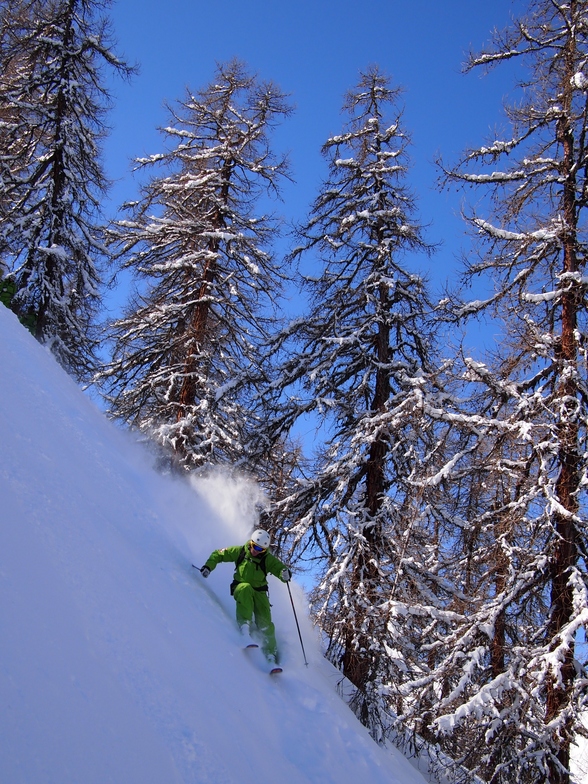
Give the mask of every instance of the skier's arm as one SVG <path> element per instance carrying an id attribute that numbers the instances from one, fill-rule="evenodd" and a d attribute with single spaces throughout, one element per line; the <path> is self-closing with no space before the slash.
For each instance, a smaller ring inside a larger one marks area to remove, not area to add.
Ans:
<path id="1" fill-rule="evenodd" d="M 284 579 L 284 570 L 288 570 L 291 577 L 291 572 L 288 566 L 282 562 L 276 557 L 273 554 L 269 553 L 266 556 L 266 564 L 268 573 L 272 574 L 276 577 L 284 582 L 288 581 Z"/>
<path id="2" fill-rule="evenodd" d="M 236 562 L 242 547 L 240 546 L 236 546 L 213 551 L 205 563 L 203 568 L 206 568 L 213 571 L 217 564 L 223 562 Z"/>

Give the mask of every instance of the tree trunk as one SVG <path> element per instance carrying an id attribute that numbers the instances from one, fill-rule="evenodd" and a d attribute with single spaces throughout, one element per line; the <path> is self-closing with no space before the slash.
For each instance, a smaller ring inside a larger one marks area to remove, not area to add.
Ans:
<path id="1" fill-rule="evenodd" d="M 209 251 L 210 257 L 206 262 L 201 278 L 197 302 L 188 328 L 190 335 L 184 366 L 182 383 L 179 394 L 176 421 L 180 422 L 186 415 L 189 408 L 194 405 L 196 394 L 196 372 L 201 361 L 202 347 L 206 337 L 210 307 L 210 292 L 217 273 L 216 257 L 219 251 L 220 241 L 215 238 L 210 241 Z M 230 181 L 233 165 L 232 161 L 226 161 L 223 166 L 222 173 L 222 183 L 220 191 L 220 201 L 223 206 L 228 204 Z M 214 223 L 217 230 L 221 229 L 226 224 L 220 208 L 216 215 Z"/>
<path id="2" fill-rule="evenodd" d="M 368 516 L 373 522 L 364 528 L 365 545 L 355 567 L 354 583 L 358 586 L 362 581 L 367 587 L 367 597 L 370 608 L 378 601 L 376 587 L 379 577 L 377 563 L 380 554 L 381 524 L 378 518 L 386 492 L 385 471 L 386 458 L 389 450 L 388 439 L 380 432 L 371 443 L 366 470 L 366 505 Z M 383 413 L 390 394 L 390 379 L 387 367 L 389 356 L 390 330 L 386 322 L 389 305 L 387 284 L 380 284 L 380 306 L 383 316 L 380 320 L 376 342 L 376 357 L 378 365 L 374 395 L 371 408 L 373 413 Z M 343 660 L 343 672 L 357 688 L 363 691 L 371 676 L 373 654 L 369 654 L 369 632 L 354 641 L 352 629 L 347 639 Z M 364 700 L 358 713 L 361 722 L 367 724 L 367 705 Z M 355 623 L 355 631 L 362 625 L 361 621 Z"/>
<path id="3" fill-rule="evenodd" d="M 551 566 L 551 612 L 548 635 L 553 646 L 557 645 L 559 634 L 573 613 L 573 592 L 570 584 L 571 570 L 578 558 L 575 525 L 573 519 L 578 510 L 577 494 L 580 480 L 578 442 L 579 435 L 576 408 L 578 393 L 576 377 L 577 367 L 576 331 L 578 304 L 573 274 L 577 272 L 576 185 L 574 162 L 574 139 L 570 121 L 571 103 L 571 82 L 574 72 L 575 42 L 570 32 L 566 55 L 566 67 L 564 73 L 564 108 L 558 130 L 558 136 L 563 148 L 563 175 L 565 179 L 563 194 L 563 213 L 565 225 L 563 244 L 563 274 L 567 273 L 560 284 L 562 302 L 560 363 L 562 380 L 557 395 L 560 407 L 558 430 L 559 451 L 558 456 L 559 475 L 555 487 L 557 500 L 565 512 L 556 512 L 553 517 L 556 540 Z M 546 722 L 554 720 L 570 701 L 574 675 L 573 647 L 567 653 L 561 669 L 561 686 L 553 674 L 547 685 Z M 567 770 L 570 756 L 570 731 L 566 726 L 563 741 L 555 740 L 559 748 L 556 760 L 550 762 L 550 784 L 569 784 L 569 775 L 562 772 L 560 765 Z M 572 0 L 571 15 L 574 19 L 576 2 Z"/>

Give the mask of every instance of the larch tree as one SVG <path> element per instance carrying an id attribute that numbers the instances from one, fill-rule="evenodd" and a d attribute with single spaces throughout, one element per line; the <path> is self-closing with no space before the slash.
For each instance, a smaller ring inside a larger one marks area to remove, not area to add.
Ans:
<path id="1" fill-rule="evenodd" d="M 285 359 L 276 374 L 274 389 L 283 395 L 267 428 L 282 433 L 308 417 L 318 423 L 327 442 L 304 478 L 275 505 L 275 513 L 288 522 L 286 531 L 298 555 L 303 551 L 322 575 L 312 598 L 315 615 L 328 639 L 328 655 L 357 688 L 352 707 L 376 737 L 382 732 L 382 693 L 394 670 L 399 639 L 392 642 L 385 603 L 392 591 L 412 593 L 409 580 L 396 580 L 402 557 L 419 547 L 421 507 L 416 479 L 430 436 L 423 403 L 432 376 L 430 323 L 431 307 L 424 278 L 409 267 L 411 254 L 430 250 L 415 219 L 413 198 L 405 183 L 408 164 L 408 140 L 404 130 L 398 90 L 392 89 L 388 78 L 375 67 L 362 74 L 357 87 L 348 94 L 344 107 L 348 120 L 341 133 L 329 139 L 322 150 L 328 162 L 328 174 L 307 221 L 297 231 L 294 259 L 313 259 L 314 273 L 303 277 L 303 288 L 309 298 L 309 310 L 277 336 L 275 345 L 285 351 Z"/>
<path id="2" fill-rule="evenodd" d="M 109 0 L 23 0 L 2 4 L 0 52 L 2 71 L 0 82 L 0 155 L 2 178 L 0 197 L 0 247 L 16 291 L 10 305 L 18 315 L 33 321 L 36 338 L 49 347 L 61 364 L 77 378 L 87 378 L 94 366 L 95 339 L 91 331 L 99 299 L 100 267 L 105 254 L 99 208 L 108 183 L 100 162 L 100 143 L 105 131 L 104 117 L 109 101 L 102 70 L 107 67 L 122 75 L 130 75 L 131 69 L 113 54 L 105 12 Z"/>
<path id="3" fill-rule="evenodd" d="M 392 603 L 392 613 L 400 622 L 415 613 L 422 620 L 414 640 L 414 650 L 404 657 L 405 670 L 396 690 L 397 729 L 414 731 L 442 752 L 439 764 L 451 768 L 454 781 L 470 781 L 474 775 L 491 782 L 535 781 L 534 755 L 542 752 L 539 731 L 543 721 L 542 702 L 531 698 L 523 674 L 534 654 L 537 631 L 545 603 L 545 539 L 540 538 L 538 522 L 528 514 L 539 496 L 525 439 L 519 437 L 525 426 L 508 422 L 502 417 L 505 400 L 484 364 L 465 358 L 461 380 L 465 383 L 459 396 L 445 397 L 435 461 L 427 467 L 420 480 L 425 490 L 434 538 L 424 546 L 432 550 L 428 568 L 439 580 L 427 606 Z M 459 366 L 454 360 L 450 367 L 454 375 Z M 477 388 L 483 378 L 489 387 Z"/>
<path id="4" fill-rule="evenodd" d="M 278 234 L 279 222 L 259 208 L 260 199 L 277 196 L 282 178 L 287 175 L 287 160 L 276 156 L 270 145 L 271 130 L 291 112 L 286 98 L 276 86 L 248 73 L 243 64 L 234 61 L 220 66 L 213 82 L 199 93 L 190 93 L 171 113 L 171 124 L 163 130 L 170 149 L 137 161 L 138 169 L 151 175 L 137 202 L 129 206 L 129 216 L 113 226 L 112 233 L 123 268 L 133 271 L 141 288 L 121 319 L 112 325 L 113 358 L 100 375 L 114 416 L 154 438 L 172 457 L 172 464 L 188 470 L 209 464 L 246 465 L 254 456 L 246 449 L 257 423 L 252 391 L 259 384 L 268 383 L 259 360 L 275 318 L 284 275 L 271 247 Z"/>
<path id="5" fill-rule="evenodd" d="M 449 686 L 435 707 L 433 724 L 456 756 L 469 757 L 468 766 L 489 781 L 568 784 L 570 749 L 587 706 L 586 673 L 575 655 L 576 639 L 588 621 L 586 490 L 588 390 L 586 384 L 586 212 L 588 189 L 588 1 L 534 0 L 525 16 L 495 36 L 488 50 L 471 57 L 469 68 L 487 67 L 518 59 L 531 77 L 521 84 L 521 101 L 507 109 L 511 131 L 466 154 L 461 162 L 445 174 L 451 182 L 475 189 L 478 207 L 465 216 L 480 241 L 480 256 L 465 270 L 465 282 L 488 275 L 494 288 L 485 299 L 448 303 L 448 307 L 459 320 L 485 313 L 503 323 L 503 336 L 494 356 L 483 363 L 467 359 L 469 383 L 478 386 L 485 402 L 477 412 L 471 411 L 469 461 L 455 459 L 446 473 L 448 480 L 472 470 L 484 487 L 482 507 L 471 504 L 463 523 L 473 533 L 473 586 L 468 613 L 436 643 L 437 670 L 417 684 L 418 689 L 438 689 L 444 672 Z M 471 754 L 476 745 L 484 753 Z"/>

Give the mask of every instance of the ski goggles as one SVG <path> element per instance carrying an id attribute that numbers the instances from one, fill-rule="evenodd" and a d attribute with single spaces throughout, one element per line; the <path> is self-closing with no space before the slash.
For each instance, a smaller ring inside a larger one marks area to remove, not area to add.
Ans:
<path id="1" fill-rule="evenodd" d="M 251 549 L 255 552 L 259 554 L 265 552 L 267 548 L 264 548 L 251 541 L 250 544 Z"/>

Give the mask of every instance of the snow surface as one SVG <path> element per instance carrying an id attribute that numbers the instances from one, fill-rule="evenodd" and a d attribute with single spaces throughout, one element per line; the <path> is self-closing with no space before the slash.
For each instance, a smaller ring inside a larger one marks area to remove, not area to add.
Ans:
<path id="1" fill-rule="evenodd" d="M 298 586 L 292 587 L 310 667 L 305 668 L 286 586 L 273 580 L 270 593 L 285 672 L 276 678 L 268 676 L 261 654 L 241 651 L 228 589 L 233 570 L 222 563 L 206 582 L 190 564 L 202 564 L 212 549 L 244 541 L 254 521 L 253 508 L 259 492 L 251 482 L 219 476 L 192 485 L 160 476 L 152 468 L 149 454 L 110 422 L 6 309 L 0 305 L 0 491 L 2 514 L 0 547 L 0 781 L 11 784 L 172 784 L 179 781 L 218 784 L 315 783 L 423 784 L 424 779 L 398 751 L 377 746 L 335 691 L 340 676 L 321 656 L 318 639 L 306 615 L 304 594 Z"/>

